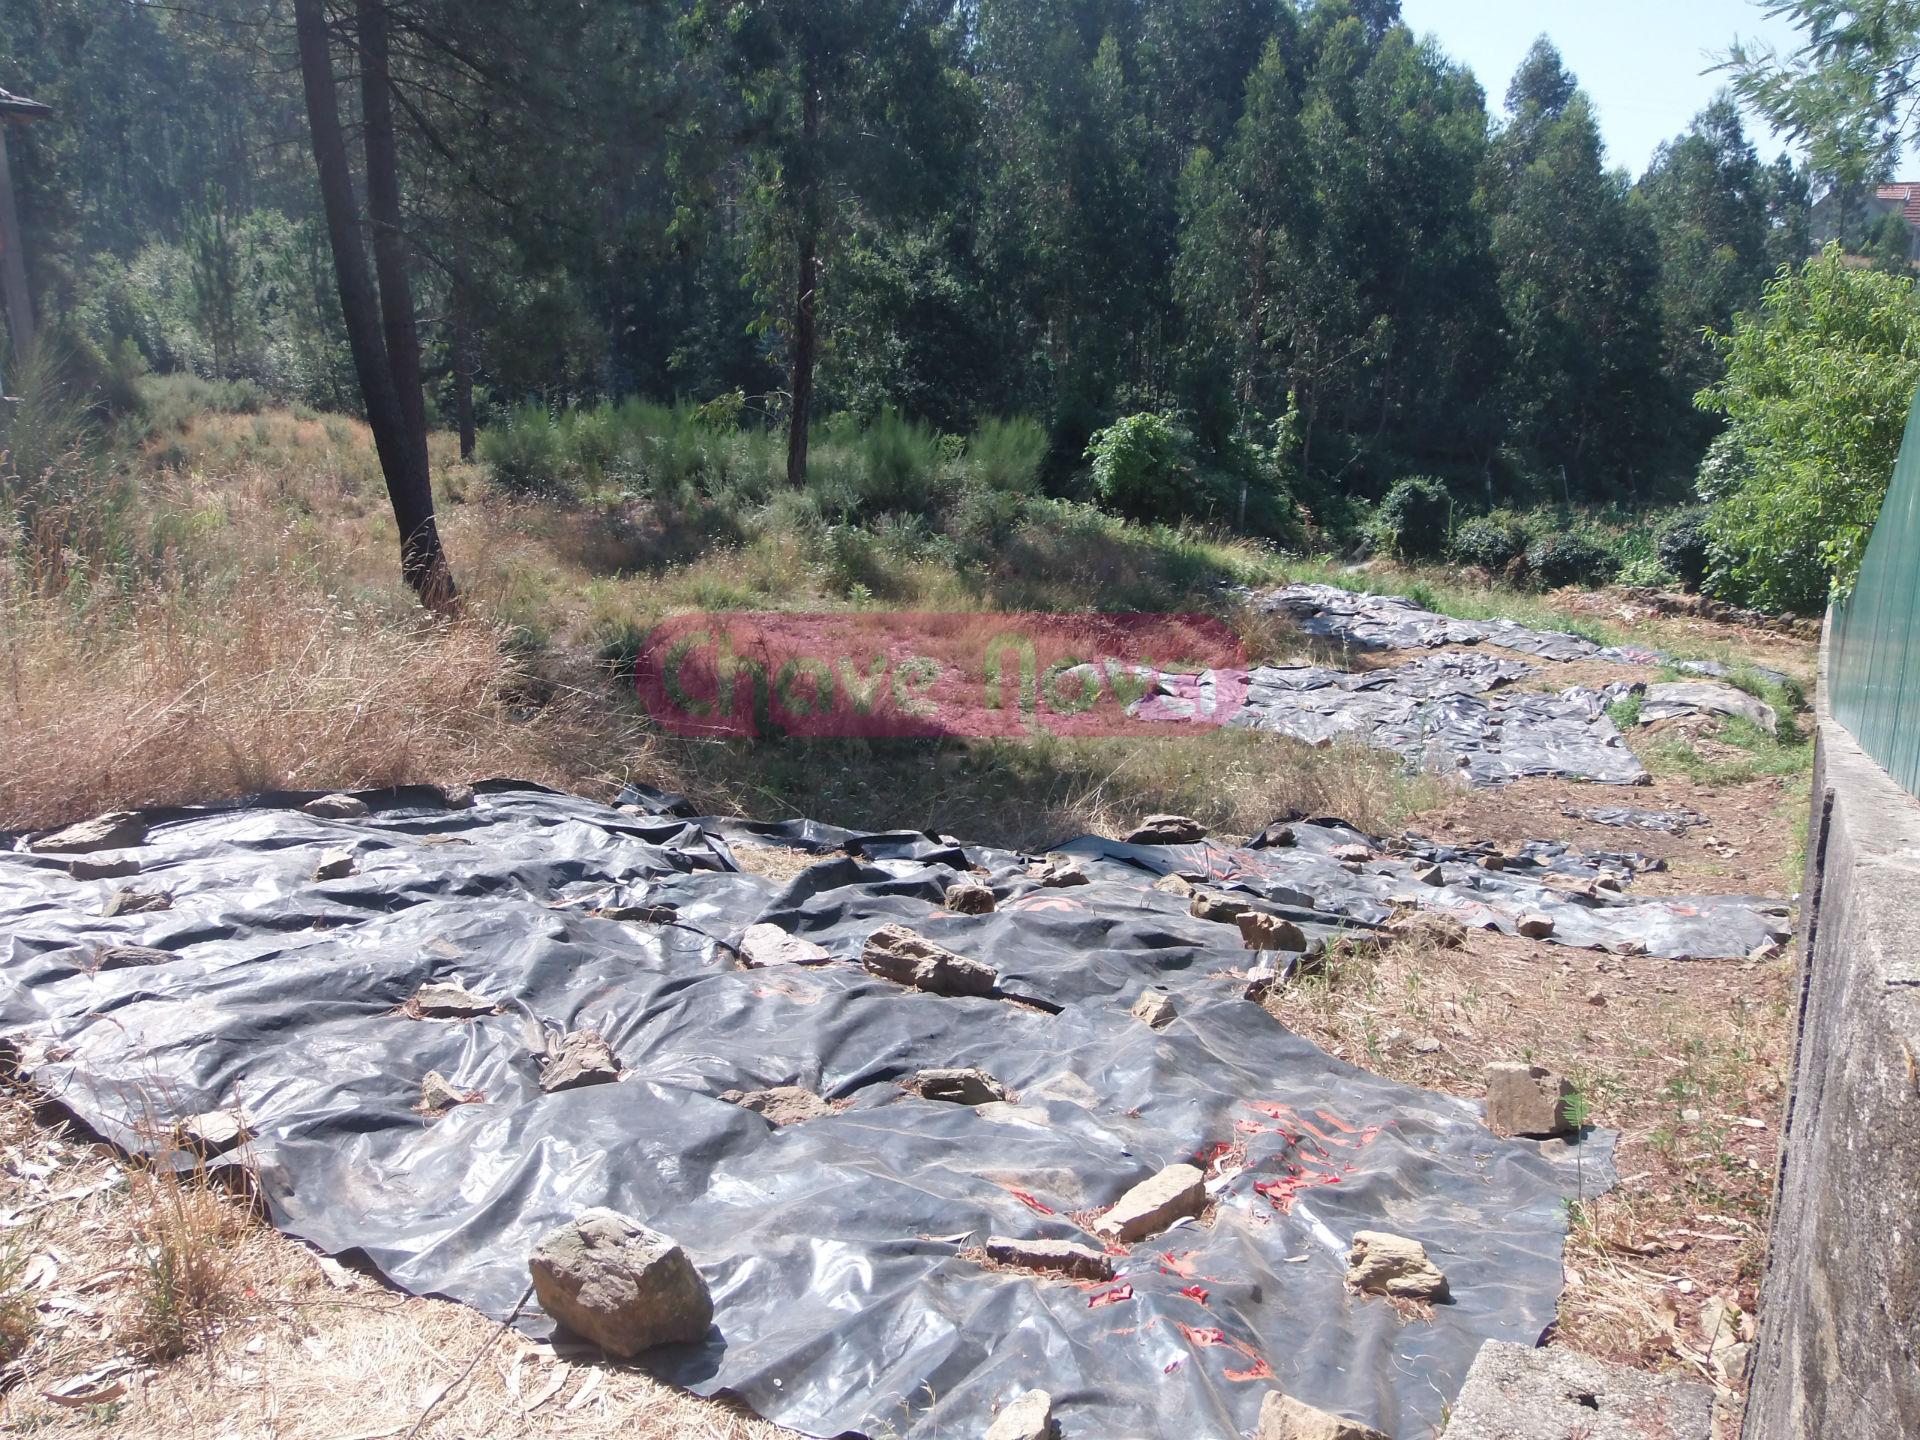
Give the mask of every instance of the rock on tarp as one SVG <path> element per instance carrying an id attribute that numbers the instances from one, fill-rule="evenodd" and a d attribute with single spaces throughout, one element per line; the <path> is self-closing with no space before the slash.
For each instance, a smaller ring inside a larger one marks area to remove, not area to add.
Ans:
<path id="1" fill-rule="evenodd" d="M 1573 1166 L 1569 1149 L 1493 1138 L 1469 1103 L 1392 1083 L 1334 1060 L 1239 997 L 1249 956 L 1235 928 L 1194 919 L 1138 865 L 1095 861 L 1088 884 L 1062 891 L 1027 878 L 1025 858 L 911 834 L 862 836 L 816 824 L 724 825 L 618 810 L 503 781 L 460 810 L 426 790 L 363 795 L 355 874 L 316 885 L 310 877 L 340 824 L 301 813 L 302 794 L 147 815 L 146 871 L 178 898 L 170 910 L 104 918 L 58 857 L 0 854 L 0 1036 L 28 1075 L 117 1145 L 150 1150 L 156 1116 L 244 1109 L 250 1139 L 215 1163 L 251 1165 L 274 1224 L 330 1253 L 362 1257 L 403 1290 L 447 1296 L 504 1319 L 516 1306 L 539 1238 L 597 1205 L 673 1235 L 698 1265 L 716 1304 L 708 1342 L 651 1353 L 653 1372 L 705 1395 L 730 1391 L 767 1417 L 808 1433 L 984 1434 L 995 1406 L 1035 1387 L 1052 1392 L 1067 1433 L 1221 1439 L 1248 1434 L 1270 1389 L 1403 1435 L 1433 1428 L 1485 1339 L 1531 1344 L 1554 1319 Z M 1211 1219 L 1184 1222 L 1116 1257 L 1116 1281 L 1092 1285 L 986 1268 L 967 1256 L 988 1238 L 1085 1239 L 1081 1223 L 1141 1181 L 1179 1162 L 1207 1171 Z M 1418 1239 L 1451 1279 L 1454 1300 L 1414 1323 L 1342 1286 L 1352 1235 L 1382 1229 Z M 926 995 L 868 975 L 857 957 L 880 924 L 897 922 L 1000 970 L 1003 998 Z M 545 1094 L 539 1080 L 549 1038 L 590 1031 L 622 1064 L 618 1081 Z M 933 1066 L 985 1070 L 1018 1099 L 974 1108 L 914 1097 L 900 1083 Z M 732 946 L 761 921 L 825 946 L 834 959 L 811 967 L 743 968 Z M 824 860 L 783 885 L 739 871 L 730 847 L 753 839 L 820 851 Z M 798 1084 L 843 1108 L 781 1127 L 722 1096 Z M 474 1018 L 413 1019 L 402 1006 L 425 985 L 453 981 L 500 1004 Z M 1003 904 L 979 917 L 944 912 L 945 888 L 976 865 L 990 872 Z M 480 1097 L 427 1121 L 415 1109 L 429 1071 Z M 1147 984 L 1178 998 L 1179 1022 L 1157 1032 L 1127 1011 Z M 146 944 L 171 959 L 98 971 L 88 961 L 100 944 Z M 1605 1168 L 1604 1145 L 1585 1162 L 1589 1191 Z M 551 1333 L 544 1314 L 521 1312 L 522 1329 Z"/>
<path id="2" fill-rule="evenodd" d="M 1118 883 L 1129 869 L 1150 878 L 1178 873 L 1206 886 L 1257 896 L 1297 923 L 1317 945 L 1349 928 L 1383 926 L 1399 908 L 1446 914 L 1468 926 L 1517 934 L 1522 916 L 1541 915 L 1553 921 L 1552 943 L 1674 958 L 1743 958 L 1759 946 L 1792 933 L 1788 907 L 1765 897 L 1693 896 L 1638 897 L 1598 890 L 1585 894 L 1568 883 L 1607 880 L 1624 885 L 1653 862 L 1631 854 L 1574 851 L 1562 844 L 1532 841 L 1518 848 L 1517 862 L 1495 872 L 1478 866 L 1479 853 L 1412 838 L 1388 844 L 1335 822 L 1293 824 L 1290 846 L 1236 848 L 1209 841 L 1187 846 L 1134 846 L 1090 836 L 1060 848 L 1081 858 L 1097 882 Z M 1355 870 L 1335 856 L 1336 849 L 1357 843 L 1382 854 Z M 1178 907 L 1179 898 L 1154 892 L 1150 903 Z M 1439 884 L 1424 877 L 1429 865 L 1440 866 Z"/>

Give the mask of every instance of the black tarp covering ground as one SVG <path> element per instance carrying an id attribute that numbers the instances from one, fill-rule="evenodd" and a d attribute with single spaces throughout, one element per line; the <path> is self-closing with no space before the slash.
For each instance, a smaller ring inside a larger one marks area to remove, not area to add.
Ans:
<path id="1" fill-rule="evenodd" d="M 1245 699 L 1226 719 L 1229 725 L 1283 735 L 1321 748 L 1346 739 L 1401 755 L 1412 769 L 1460 776 L 1477 785 L 1496 785 L 1523 778 L 1556 776 L 1617 785 L 1645 785 L 1650 776 L 1607 715 L 1607 706 L 1623 693 L 1574 686 L 1557 695 L 1501 689 L 1536 672 L 1525 663 L 1485 655 L 1449 653 L 1419 657 L 1397 666 L 1348 673 L 1316 665 L 1264 666 L 1236 674 Z M 1216 672 L 1158 678 L 1154 694 L 1131 708 L 1140 717 L 1175 724 L 1215 715 Z"/>
<path id="2" fill-rule="evenodd" d="M 1034 1385 L 1054 1393 L 1064 1436 L 1243 1437 L 1272 1387 L 1408 1437 L 1435 1427 L 1484 1339 L 1533 1342 L 1554 1318 L 1573 1165 L 1569 1148 L 1493 1139 L 1469 1103 L 1396 1085 L 1331 1058 L 1240 997 L 1250 956 L 1232 928 L 1192 918 L 1131 854 L 1101 852 L 1088 885 L 1050 889 L 1029 878 L 1022 858 L 909 835 L 862 837 L 816 825 L 703 824 L 497 783 L 460 811 L 428 789 L 369 796 L 369 818 L 316 820 L 287 796 L 153 816 L 136 877 L 76 882 L 58 855 L 0 854 L 0 1029 L 24 1073 L 115 1144 L 146 1151 L 175 1117 L 240 1105 L 255 1136 L 248 1153 L 276 1225 L 328 1252 L 365 1260 L 399 1287 L 507 1316 L 527 1284 L 526 1256 L 540 1235 L 591 1205 L 612 1205 L 676 1236 L 712 1285 L 718 1313 L 708 1344 L 655 1354 L 648 1368 L 701 1393 L 733 1392 L 765 1416 L 814 1435 L 979 1435 L 995 1405 Z M 1135 1246 L 1114 1284 L 1085 1286 L 981 1269 L 961 1253 L 991 1234 L 1059 1237 L 1164 1164 L 1205 1162 L 1214 1181 L 1215 1213 Z M 1003 998 L 951 999 L 901 990 L 854 964 L 866 934 L 894 919 L 1001 969 Z M 1343 1289 L 1345 1244 L 1361 1228 L 1419 1238 L 1450 1277 L 1455 1301 L 1412 1321 Z M 596 1028 L 624 1066 L 620 1082 L 550 1095 L 537 1086 L 542 1035 Z M 1013 1102 L 972 1109 L 918 1098 L 899 1084 L 923 1066 L 980 1066 L 1012 1088 Z M 760 919 L 819 940 L 835 959 L 818 967 L 741 970 L 730 944 Z M 782 1129 L 720 1094 L 800 1083 L 844 1108 Z M 729 845 L 756 840 L 840 852 L 783 885 L 738 870 Z M 501 1007 L 474 1021 L 412 1020 L 400 1007 L 423 983 L 457 979 Z M 970 863 L 989 871 L 1001 908 L 977 918 L 942 911 L 943 887 Z M 431 1070 L 486 1098 L 431 1120 L 414 1109 Z M 1128 1005 L 1149 984 L 1175 995 L 1181 1015 L 1158 1033 L 1129 1017 Z M 102 944 L 157 946 L 174 958 L 113 969 L 94 966 Z M 170 897 L 170 908 L 102 916 L 122 889 Z M 1299 886 L 1328 924 L 1354 923 L 1313 875 Z M 358 873 L 314 881 L 322 854 L 352 849 Z M 592 909 L 612 905 L 654 908 L 654 922 L 601 919 Z M 1586 1156 L 1589 1188 L 1606 1165 Z"/>
<path id="3" fill-rule="evenodd" d="M 1763 897 L 1708 896 L 1640 897 L 1598 888 L 1593 882 L 1607 880 L 1624 887 L 1653 863 L 1633 853 L 1581 853 L 1555 842 L 1530 842 L 1502 853 L 1506 868 L 1492 872 L 1481 865 L 1491 847 L 1469 850 L 1411 838 L 1387 844 L 1332 821 L 1284 827 L 1287 844 L 1235 848 L 1209 843 L 1187 846 L 1130 846 L 1090 836 L 1059 848 L 1089 861 L 1090 874 L 1105 877 L 1129 867 L 1151 874 L 1202 877 L 1212 886 L 1257 895 L 1303 926 L 1309 936 L 1325 937 L 1342 925 L 1378 926 L 1408 907 L 1449 916 L 1469 928 L 1516 933 L 1522 916 L 1542 916 L 1554 922 L 1553 943 L 1675 959 L 1739 958 L 1792 932 L 1789 906 Z M 1343 860 L 1335 852 L 1359 844 L 1374 852 L 1366 860 Z M 1434 883 L 1418 878 L 1433 865 L 1440 870 Z"/>
<path id="4" fill-rule="evenodd" d="M 1630 666 L 1672 665 L 1678 669 L 1724 678 L 1733 671 L 1716 661 L 1675 661 L 1651 649 L 1603 645 L 1576 634 L 1537 630 L 1509 620 L 1467 621 L 1437 614 L 1406 599 L 1351 592 L 1329 585 L 1297 584 L 1246 596 L 1252 605 L 1283 615 L 1304 635 L 1364 653 L 1437 651 L 1388 666 L 1349 671 L 1318 665 L 1265 666 L 1235 673 L 1231 692 L 1246 695 L 1225 723 L 1279 734 L 1320 747 L 1347 740 L 1400 755 L 1411 769 L 1459 776 L 1478 786 L 1494 786 L 1525 778 L 1559 777 L 1616 785 L 1643 785 L 1651 778 L 1608 716 L 1608 705 L 1641 688 L 1638 684 L 1568 688 L 1556 694 L 1506 688 L 1542 672 L 1524 661 L 1456 648 L 1488 645 L 1555 663 L 1595 660 Z M 1216 718 L 1217 671 L 1158 678 L 1154 694 L 1132 708 L 1135 715 L 1172 724 Z M 1756 674 L 1774 684 L 1789 683 L 1779 672 L 1757 668 Z"/>

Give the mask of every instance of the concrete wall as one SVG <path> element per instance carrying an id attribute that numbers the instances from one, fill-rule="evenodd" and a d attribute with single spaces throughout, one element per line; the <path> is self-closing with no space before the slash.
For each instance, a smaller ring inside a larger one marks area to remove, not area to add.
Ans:
<path id="1" fill-rule="evenodd" d="M 1897 787 L 1828 712 L 1823 695 L 1818 710 L 1819 733 L 1801 939 L 1800 1011 L 1775 1224 L 1743 1440 L 1808 1440 L 1812 1437 L 1889 1440 L 1920 1437 L 1920 803 Z"/>

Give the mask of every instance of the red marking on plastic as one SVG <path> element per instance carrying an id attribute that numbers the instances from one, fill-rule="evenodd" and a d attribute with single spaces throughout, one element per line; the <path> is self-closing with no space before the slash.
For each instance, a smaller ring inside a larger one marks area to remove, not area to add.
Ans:
<path id="1" fill-rule="evenodd" d="M 1163 1367 L 1163 1374 L 1172 1374 L 1184 1364 L 1184 1358 L 1176 1358 Z"/>
<path id="2" fill-rule="evenodd" d="M 1224 1369 L 1224 1376 L 1228 1381 L 1237 1382 L 1266 1381 L 1276 1378 L 1269 1364 L 1263 1359 L 1255 1359 L 1254 1363 L 1246 1370 Z"/>
<path id="3" fill-rule="evenodd" d="M 1175 1322 L 1177 1327 L 1191 1345 L 1201 1348 L 1231 1345 L 1230 1341 L 1223 1331 L 1217 1328 L 1200 1328 L 1192 1327 L 1180 1322 Z"/>
<path id="4" fill-rule="evenodd" d="M 1208 1303 L 1210 1292 L 1202 1286 L 1197 1284 L 1181 1288 L 1180 1294 L 1204 1306 Z"/>
<path id="5" fill-rule="evenodd" d="M 1127 1302 L 1134 1298 L 1134 1291 L 1131 1284 L 1124 1283 L 1108 1291 L 1090 1296 L 1088 1302 L 1089 1308 L 1097 1308 Z"/>
<path id="6" fill-rule="evenodd" d="M 1049 1216 L 1056 1215 L 1055 1211 L 1026 1192 L 1015 1189 L 1009 1189 L 1008 1193 L 1021 1203 L 1037 1213 Z"/>
<path id="7" fill-rule="evenodd" d="M 1194 1279 L 1196 1272 L 1192 1252 L 1184 1252 L 1178 1256 L 1170 1254 L 1164 1258 L 1161 1264 L 1161 1272 L 1187 1279 Z"/>

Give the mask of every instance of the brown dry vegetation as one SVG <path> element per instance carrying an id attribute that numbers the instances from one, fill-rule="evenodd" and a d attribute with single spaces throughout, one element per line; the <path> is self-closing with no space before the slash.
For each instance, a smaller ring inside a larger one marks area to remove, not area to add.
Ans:
<path id="1" fill-rule="evenodd" d="M 935 828 L 998 844 L 1035 845 L 1158 810 L 1184 809 L 1224 829 L 1255 830 L 1281 811 L 1338 812 L 1380 827 L 1426 797 L 1378 755 L 1310 751 L 1241 733 L 1126 743 L 1104 740 L 740 744 L 686 740 L 656 732 L 596 659 L 665 614 L 700 608 L 848 608 L 887 600 L 914 609 L 1093 605 L 1107 586 L 1221 606 L 1220 583 L 1267 573 L 1273 561 L 1245 543 L 1158 539 L 1116 524 L 1021 543 L 1052 554 L 1043 584 L 1014 566 L 984 572 L 877 547 L 832 552 L 776 526 L 742 539 L 670 545 L 630 506 L 540 506 L 498 498 L 435 437 L 444 528 L 467 598 L 467 617 L 452 625 L 425 620 L 398 584 L 386 506 L 365 428 L 344 418 L 197 414 L 152 439 L 99 490 L 99 515 L 66 528 L 93 537 L 88 550 L 50 541 L 0 573 L 0 789 L 0 828 L 44 827 L 110 808 L 189 801 L 275 788 L 356 788 L 513 775 L 604 796 L 630 778 L 688 793 L 705 809 L 775 818 L 814 813 L 850 826 Z M 1266 620 L 1248 630 L 1259 655 L 1284 647 L 1285 633 Z"/>

